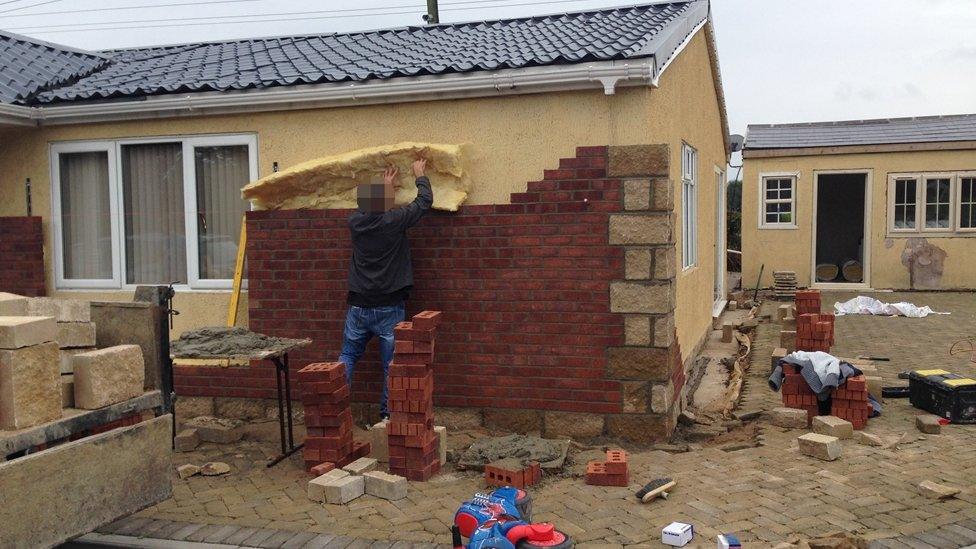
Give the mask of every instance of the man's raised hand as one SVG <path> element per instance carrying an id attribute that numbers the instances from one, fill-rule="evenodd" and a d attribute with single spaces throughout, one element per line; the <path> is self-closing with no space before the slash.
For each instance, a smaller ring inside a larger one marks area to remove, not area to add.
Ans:
<path id="1" fill-rule="evenodd" d="M 422 158 L 414 161 L 412 166 L 413 172 L 415 177 L 421 177 L 425 175 L 425 169 L 427 164 L 427 160 Z"/>

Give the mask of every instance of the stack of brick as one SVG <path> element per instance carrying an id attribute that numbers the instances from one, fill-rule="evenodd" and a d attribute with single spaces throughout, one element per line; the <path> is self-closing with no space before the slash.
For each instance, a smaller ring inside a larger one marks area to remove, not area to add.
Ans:
<path id="1" fill-rule="evenodd" d="M 587 485 L 603 486 L 627 487 L 629 483 L 628 456 L 625 451 L 618 449 L 606 450 L 606 460 L 602 462 L 598 461 L 591 461 L 587 464 L 585 481 Z"/>
<path id="2" fill-rule="evenodd" d="M 821 295 L 819 290 L 810 289 L 806 290 L 797 290 L 795 293 L 795 305 L 797 315 L 808 314 L 818 314 L 821 310 Z"/>
<path id="3" fill-rule="evenodd" d="M 433 374 L 432 367 L 436 330 L 442 314 L 438 311 L 424 311 L 414 316 L 410 322 L 401 322 L 394 328 L 395 350 L 388 377 L 388 404 L 391 415 L 387 428 L 390 472 L 413 481 L 426 481 L 440 471 L 439 436 L 434 432 L 433 417 Z"/>
<path id="4" fill-rule="evenodd" d="M 835 318 L 834 314 L 828 313 L 816 314 L 806 313 L 799 315 L 797 319 L 796 342 L 796 349 L 802 351 L 820 351 L 829 353 L 834 343 L 834 324 Z"/>
<path id="5" fill-rule="evenodd" d="M 809 425 L 813 417 L 820 415 L 817 396 L 810 387 L 800 372 L 800 368 L 794 365 L 788 363 L 784 363 L 783 368 L 784 378 L 781 388 L 783 405 L 790 408 L 801 409 L 807 411 L 807 424 Z"/>
<path id="6" fill-rule="evenodd" d="M 342 362 L 309 364 L 298 372 L 298 377 L 301 387 L 307 433 L 302 454 L 308 471 L 327 462 L 332 465 L 328 468 L 342 467 L 361 457 L 368 455 L 370 445 L 354 441 L 350 393 L 345 377 L 345 366 Z"/>
<path id="7" fill-rule="evenodd" d="M 855 430 L 860 430 L 865 427 L 871 410 L 871 406 L 868 400 L 868 392 L 867 381 L 864 374 L 848 378 L 843 385 L 834 390 L 831 401 L 831 415 L 851 422 Z"/>
<path id="8" fill-rule="evenodd" d="M 542 476 L 541 464 L 534 461 L 524 465 L 518 458 L 508 458 L 490 463 L 485 466 L 484 477 L 486 484 L 502 487 L 511 486 L 521 489 L 529 487 L 541 482 Z"/>

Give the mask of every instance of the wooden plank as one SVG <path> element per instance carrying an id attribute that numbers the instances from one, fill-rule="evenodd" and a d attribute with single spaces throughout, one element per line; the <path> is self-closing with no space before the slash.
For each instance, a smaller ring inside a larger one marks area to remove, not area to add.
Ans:
<path id="1" fill-rule="evenodd" d="M 235 326 L 238 312 L 245 258 L 245 254 L 247 238 L 246 233 L 246 214 L 242 217 L 240 234 L 235 267 L 232 290 L 228 311 L 228 317 L 227 326 L 231 327 Z"/>

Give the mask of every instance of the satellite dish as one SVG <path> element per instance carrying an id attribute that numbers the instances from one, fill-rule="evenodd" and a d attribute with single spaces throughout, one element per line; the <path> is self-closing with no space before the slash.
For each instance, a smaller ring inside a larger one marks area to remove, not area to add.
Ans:
<path id="1" fill-rule="evenodd" d="M 730 153 L 738 152 L 742 150 L 745 138 L 739 134 L 733 134 L 729 136 L 730 148 Z"/>

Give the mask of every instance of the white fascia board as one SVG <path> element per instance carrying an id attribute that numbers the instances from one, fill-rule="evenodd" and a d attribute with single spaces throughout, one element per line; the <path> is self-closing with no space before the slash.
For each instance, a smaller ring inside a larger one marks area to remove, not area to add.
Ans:
<path id="1" fill-rule="evenodd" d="M 318 84 L 236 92 L 206 92 L 150 97 L 139 100 L 105 100 L 91 103 L 43 106 L 30 109 L 31 117 L 38 125 L 52 125 L 106 121 L 194 116 L 244 112 L 302 109 L 508 95 L 602 88 L 607 95 L 613 94 L 617 86 L 654 86 L 654 58 L 641 58 L 632 60 L 503 70 L 499 71 L 397 78 L 370 82 Z"/>
<path id="2" fill-rule="evenodd" d="M 36 122 L 32 120 L 32 108 L 23 106 L 4 104 L 0 104 L 0 126 L 35 126 Z"/>

